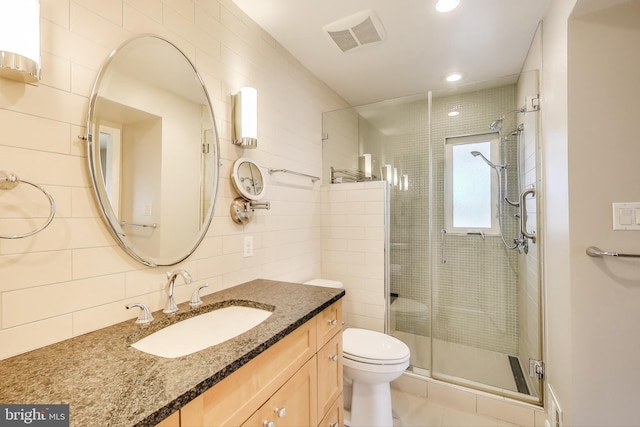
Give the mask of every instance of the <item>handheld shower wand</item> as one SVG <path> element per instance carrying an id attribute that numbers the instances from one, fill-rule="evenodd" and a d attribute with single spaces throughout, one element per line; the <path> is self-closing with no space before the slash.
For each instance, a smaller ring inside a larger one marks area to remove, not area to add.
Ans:
<path id="1" fill-rule="evenodd" d="M 499 169 L 503 169 L 507 167 L 504 165 L 496 165 L 486 158 L 481 152 L 477 151 L 471 151 L 471 154 L 475 157 L 481 157 L 484 162 L 488 165 L 495 170 Z"/>

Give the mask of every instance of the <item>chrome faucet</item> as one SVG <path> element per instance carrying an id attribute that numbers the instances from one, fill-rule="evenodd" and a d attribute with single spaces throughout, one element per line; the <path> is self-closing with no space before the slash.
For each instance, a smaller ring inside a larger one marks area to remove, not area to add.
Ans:
<path id="1" fill-rule="evenodd" d="M 153 321 L 153 317 L 150 310 L 147 305 L 140 303 L 135 303 L 133 304 L 126 305 L 126 308 L 129 309 L 136 307 L 138 307 L 142 309 L 135 323 L 140 324 L 148 324 Z"/>
<path id="2" fill-rule="evenodd" d="M 163 312 L 167 314 L 174 313 L 178 311 L 177 305 L 174 299 L 174 284 L 176 279 L 178 275 L 182 275 L 183 278 L 186 284 L 191 283 L 192 279 L 191 275 L 187 271 L 183 269 L 177 269 L 173 271 L 165 273 L 167 277 L 168 299 L 167 304 Z"/>

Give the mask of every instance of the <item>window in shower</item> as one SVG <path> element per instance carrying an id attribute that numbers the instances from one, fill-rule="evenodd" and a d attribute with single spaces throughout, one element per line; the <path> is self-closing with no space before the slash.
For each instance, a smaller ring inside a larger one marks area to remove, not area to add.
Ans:
<path id="1" fill-rule="evenodd" d="M 498 168 L 491 159 L 497 159 L 499 147 L 499 140 L 496 134 L 486 134 L 446 138 L 445 149 L 445 228 L 448 233 L 456 234 L 479 233 L 486 235 L 497 235 L 499 231 L 497 216 L 498 180 L 494 169 Z"/>

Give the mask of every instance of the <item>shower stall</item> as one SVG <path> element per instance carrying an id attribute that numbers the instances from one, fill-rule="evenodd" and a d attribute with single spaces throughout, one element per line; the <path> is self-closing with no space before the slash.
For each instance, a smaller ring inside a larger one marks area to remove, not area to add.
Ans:
<path id="1" fill-rule="evenodd" d="M 439 94 L 428 93 L 325 113 L 323 117 L 324 132 L 323 157 L 326 183 L 339 184 L 353 181 L 386 180 L 390 188 L 387 251 L 385 331 L 406 343 L 411 349 L 411 373 L 537 404 L 542 402 L 542 319 L 539 249 L 536 233 L 539 178 L 538 132 L 539 114 L 537 108 L 538 72 L 532 71 L 512 79 L 513 83 Z"/>

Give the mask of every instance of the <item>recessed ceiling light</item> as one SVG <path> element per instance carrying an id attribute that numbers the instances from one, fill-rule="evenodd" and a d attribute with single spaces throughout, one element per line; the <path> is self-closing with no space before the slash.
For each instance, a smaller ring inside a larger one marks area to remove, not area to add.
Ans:
<path id="1" fill-rule="evenodd" d="M 460 5 L 461 0 L 438 0 L 436 3 L 435 7 L 438 12 L 444 13 L 452 11 Z"/>
<path id="2" fill-rule="evenodd" d="M 462 74 L 460 73 L 451 73 L 446 76 L 446 81 L 449 82 L 455 82 L 459 81 L 462 77 Z"/>
<path id="3" fill-rule="evenodd" d="M 458 111 L 451 111 L 447 113 L 449 117 L 454 117 L 459 115 L 461 113 Z"/>

